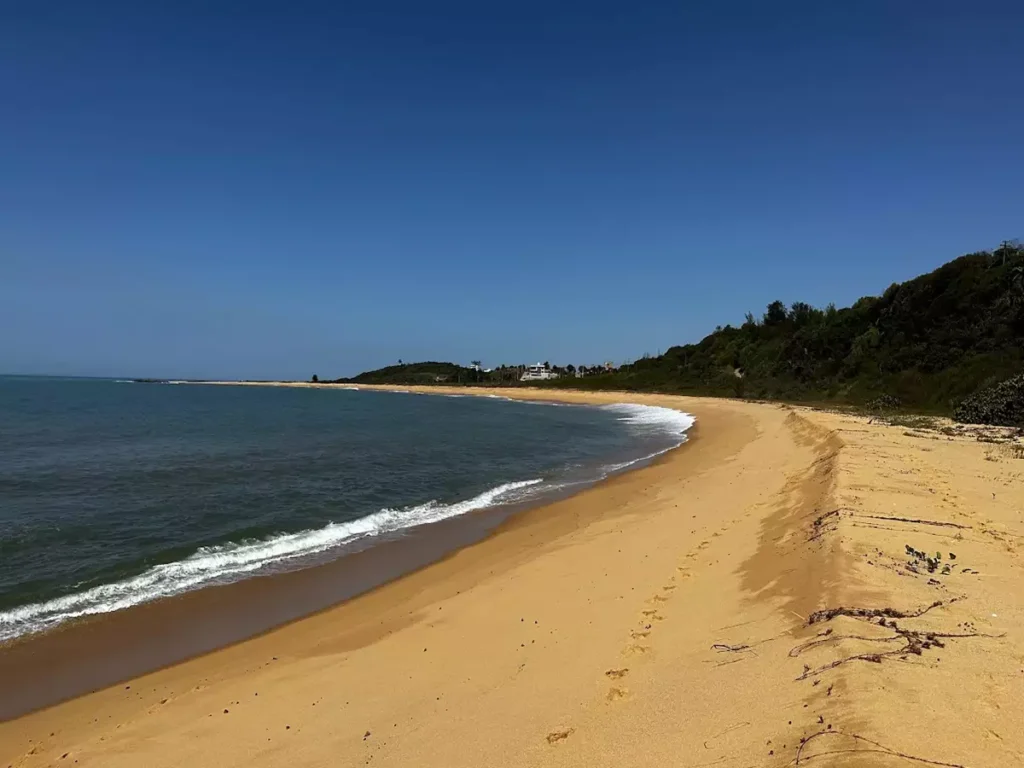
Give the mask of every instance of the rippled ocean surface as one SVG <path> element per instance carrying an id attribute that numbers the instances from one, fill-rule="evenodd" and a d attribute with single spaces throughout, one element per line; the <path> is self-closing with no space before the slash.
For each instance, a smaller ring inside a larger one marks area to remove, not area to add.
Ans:
<path id="1" fill-rule="evenodd" d="M 693 419 L 672 410 L 633 405 L 590 407 L 516 402 L 496 397 L 432 396 L 334 389 L 139 383 L 112 380 L 0 376 L 0 641 L 43 630 L 75 617 L 106 612 L 208 585 L 322 562 L 426 524 L 492 506 L 518 504 L 581 487 L 679 444 Z"/>

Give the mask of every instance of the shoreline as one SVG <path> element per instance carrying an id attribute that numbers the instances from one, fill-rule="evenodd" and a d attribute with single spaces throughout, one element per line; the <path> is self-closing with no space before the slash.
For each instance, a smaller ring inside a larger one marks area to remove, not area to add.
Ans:
<path id="1" fill-rule="evenodd" d="M 245 641 L 335 607 L 362 594 L 403 577 L 501 532 L 504 526 L 529 510 L 544 508 L 649 465 L 689 443 L 696 435 L 696 425 L 684 432 L 680 444 L 654 455 L 640 458 L 572 491 L 547 495 L 517 503 L 486 507 L 443 520 L 410 528 L 403 536 L 384 540 L 324 562 L 275 573 L 260 574 L 229 583 L 209 585 L 116 610 L 73 619 L 41 632 L 26 634 L 0 643 L 0 723 Z M 514 399 L 505 393 L 466 393 L 460 390 L 366 386 L 364 390 L 442 396 L 484 396 Z M 339 385 L 283 382 L 186 382 L 198 384 L 331 388 Z M 596 404 L 529 396 L 517 399 L 584 405 Z"/>
<path id="2" fill-rule="evenodd" d="M 237 644 L 0 725 L 0 762 L 22 768 L 76 764 L 107 768 L 361 765 L 430 767 L 674 765 L 729 766 L 889 766 L 911 762 L 984 768 L 1018 764 L 1024 754 L 1020 659 L 1024 657 L 1024 601 L 1019 591 L 1024 487 L 1018 455 L 974 436 L 883 425 L 852 415 L 744 402 L 616 393 L 617 400 L 676 406 L 698 417 L 699 439 L 651 464 L 544 507 L 526 511 L 480 542 L 339 605 Z M 938 550 L 941 567 L 925 566 Z"/>

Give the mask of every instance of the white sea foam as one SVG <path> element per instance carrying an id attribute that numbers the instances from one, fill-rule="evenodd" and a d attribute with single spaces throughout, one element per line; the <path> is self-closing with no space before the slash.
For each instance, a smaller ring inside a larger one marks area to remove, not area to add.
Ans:
<path id="1" fill-rule="evenodd" d="M 407 509 L 398 510 L 386 508 L 365 517 L 342 523 L 331 523 L 322 528 L 277 536 L 264 540 L 235 543 L 201 548 L 184 560 L 158 565 L 135 577 L 41 603 L 30 604 L 0 613 L 0 642 L 48 629 L 73 618 L 116 611 L 142 603 L 192 590 L 204 586 L 235 581 L 241 576 L 299 559 L 311 557 L 362 538 L 397 533 L 410 528 L 436 522 L 494 505 L 520 501 L 531 492 L 527 490 L 543 482 L 540 478 L 503 484 L 467 500 L 451 504 L 443 504 L 433 501 Z"/>
<path id="2" fill-rule="evenodd" d="M 621 403 L 601 406 L 605 410 L 611 411 L 622 414 L 619 420 L 636 427 L 655 430 L 671 434 L 685 435 L 695 422 L 695 417 L 690 414 L 670 408 L 630 403 Z"/>
<path id="3" fill-rule="evenodd" d="M 649 461 L 679 446 L 687 440 L 686 432 L 692 427 L 696 420 L 691 414 L 669 408 L 639 404 L 622 403 L 602 406 L 603 409 L 621 414 L 619 420 L 630 425 L 636 430 L 648 433 L 661 433 L 672 437 L 673 444 L 644 456 L 618 463 L 607 465 L 602 468 L 605 475 L 617 472 L 639 463 Z"/>
<path id="4" fill-rule="evenodd" d="M 602 470 L 607 474 L 605 475 L 620 471 L 641 462 L 649 461 L 677 447 L 681 442 L 666 448 L 638 458 L 627 461 L 604 466 Z"/>
<path id="5" fill-rule="evenodd" d="M 481 397 L 526 405 L 535 405 L 561 407 L 566 406 L 573 407 L 574 404 L 543 400 L 537 400 L 514 398 L 501 395 L 487 394 Z"/>

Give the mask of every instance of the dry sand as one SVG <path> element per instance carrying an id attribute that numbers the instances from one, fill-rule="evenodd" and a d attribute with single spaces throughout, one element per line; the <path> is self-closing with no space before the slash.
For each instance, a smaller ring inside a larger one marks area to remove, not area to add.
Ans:
<path id="1" fill-rule="evenodd" d="M 0 766 L 424 766 L 692 766 L 1011 766 L 1024 764 L 1024 597 L 1019 546 L 1024 545 L 1024 463 L 1008 448 L 961 436 L 867 423 L 866 419 L 770 405 L 669 397 L 541 392 L 531 396 L 579 401 L 635 401 L 677 407 L 698 415 L 694 441 L 652 465 L 518 517 L 484 541 L 361 597 L 252 640 L 0 725 Z M 934 571 L 906 546 L 940 560 Z M 815 612 L 840 607 L 856 610 L 816 617 Z"/>

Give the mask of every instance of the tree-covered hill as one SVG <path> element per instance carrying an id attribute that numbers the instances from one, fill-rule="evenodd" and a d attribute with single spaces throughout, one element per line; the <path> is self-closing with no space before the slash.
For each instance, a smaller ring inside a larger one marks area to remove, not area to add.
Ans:
<path id="1" fill-rule="evenodd" d="M 557 384 L 562 386 L 697 393 L 772 399 L 864 403 L 883 395 L 898 399 L 905 407 L 948 413 L 966 396 L 1021 372 L 1024 337 L 1024 249 L 1018 243 L 1005 243 L 994 251 L 965 255 L 913 280 L 891 286 L 879 297 L 864 297 L 851 307 L 818 309 L 799 302 L 788 308 L 776 300 L 759 320 L 750 315 L 742 326 L 720 328 L 696 344 L 673 347 L 660 356 L 642 359 L 608 375 Z"/>
<path id="2" fill-rule="evenodd" d="M 405 384 L 468 383 L 473 381 L 475 372 L 468 368 L 447 362 L 420 362 L 405 364 L 401 363 L 375 370 L 361 373 L 354 377 L 346 379 L 338 379 L 337 383 L 368 384 Z"/>
<path id="3" fill-rule="evenodd" d="M 560 379 L 531 385 L 591 389 L 616 389 L 816 402 L 863 404 L 879 399 L 918 411 L 950 413 L 969 396 L 984 390 L 989 393 L 969 408 L 970 413 L 1018 413 L 1024 406 L 1002 401 L 1024 391 L 1019 385 L 996 386 L 1024 372 L 1024 247 L 1014 241 L 992 251 L 968 254 L 907 282 L 892 285 L 879 297 L 863 297 L 847 308 L 817 308 L 798 302 L 789 307 L 775 300 L 760 319 L 749 314 L 742 326 L 719 328 L 697 343 L 673 347 L 660 356 L 644 358 L 607 373 L 574 377 L 572 368 L 552 368 L 564 374 Z M 515 384 L 521 368 L 502 366 L 489 374 L 449 363 L 419 363 L 386 367 L 344 381 L 355 383 L 412 383 Z"/>

